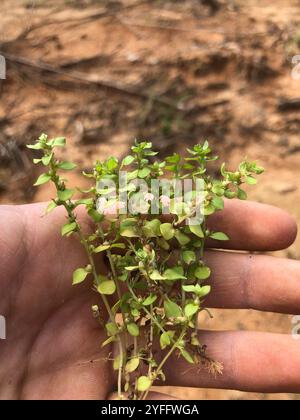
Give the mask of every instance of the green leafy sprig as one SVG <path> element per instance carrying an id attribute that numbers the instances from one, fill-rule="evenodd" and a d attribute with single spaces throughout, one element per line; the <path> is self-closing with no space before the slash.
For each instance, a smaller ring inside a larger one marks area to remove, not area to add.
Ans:
<path id="1" fill-rule="evenodd" d="M 204 300 L 211 291 L 209 280 L 212 271 L 206 262 L 204 250 L 207 239 L 222 241 L 230 240 L 225 232 L 214 232 L 208 228 L 207 219 L 216 212 L 224 209 L 224 199 L 238 198 L 243 200 L 248 197 L 242 187 L 244 183 L 253 185 L 257 182 L 255 177 L 264 171 L 255 163 L 243 161 L 236 172 L 230 172 L 222 165 L 219 179 L 214 179 L 207 173 L 207 165 L 218 158 L 212 155 L 207 141 L 187 150 L 189 156 L 182 158 L 178 153 L 168 157 L 163 161 L 154 160 L 157 153 L 153 151 L 151 142 L 135 142 L 131 149 L 131 153 L 120 162 L 113 156 L 104 161 L 97 161 L 93 169 L 83 175 L 91 179 L 91 189 L 83 192 L 86 198 L 74 200 L 75 189 L 70 189 L 61 174 L 76 168 L 74 163 L 58 160 L 54 149 L 65 146 L 65 138 L 50 139 L 43 133 L 35 144 L 27 146 L 41 155 L 33 163 L 42 165 L 45 169 L 36 182 L 36 187 L 52 181 L 57 192 L 46 210 L 47 214 L 62 205 L 66 210 L 67 220 L 61 231 L 62 236 L 77 235 L 85 250 L 89 262 L 87 266 L 76 269 L 73 275 L 73 284 L 77 285 L 90 279 L 107 312 L 105 323 L 107 338 L 102 347 L 117 345 L 118 353 L 113 362 L 113 367 L 118 373 L 118 398 L 145 399 L 153 383 L 159 379 L 165 380 L 164 367 L 171 355 L 175 352 L 192 365 L 204 365 L 215 374 L 221 373 L 223 367 L 206 354 L 206 347 L 199 342 L 197 335 L 197 319 L 200 311 L 207 311 Z M 203 217 L 198 224 L 184 223 L 194 216 L 199 204 L 192 193 L 188 203 L 177 203 L 176 198 L 176 182 L 189 179 L 202 181 L 204 189 L 202 201 Z M 144 192 L 133 183 L 142 179 L 150 189 L 153 180 L 160 180 L 165 174 L 171 181 L 170 196 L 166 198 L 160 185 L 156 199 L 159 214 L 151 214 L 151 205 L 154 199 L 152 194 Z M 84 206 L 88 216 L 94 223 L 94 232 L 86 237 L 77 217 L 76 210 L 78 206 Z M 123 192 L 143 206 L 143 212 L 137 208 L 133 214 L 119 212 L 122 203 L 118 197 Z M 105 275 L 97 271 L 95 259 L 98 254 L 106 255 L 109 266 L 109 273 Z M 117 195 L 112 198 L 110 188 L 99 188 L 100 182 L 115 182 Z M 162 359 L 156 358 L 154 350 L 157 341 L 163 353 Z M 126 186 L 119 183 L 121 171 L 127 171 Z M 101 317 L 100 306 L 92 306 L 94 317 Z M 97 205 L 101 201 L 105 208 L 100 212 Z M 169 208 L 170 216 L 161 216 Z"/>

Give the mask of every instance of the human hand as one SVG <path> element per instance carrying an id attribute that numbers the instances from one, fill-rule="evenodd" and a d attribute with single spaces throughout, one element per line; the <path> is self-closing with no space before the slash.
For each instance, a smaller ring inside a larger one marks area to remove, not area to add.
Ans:
<path id="1" fill-rule="evenodd" d="M 71 287 L 72 271 L 88 262 L 79 242 L 72 238 L 60 238 L 60 227 L 64 222 L 64 213 L 58 209 L 46 218 L 41 217 L 45 204 L 20 206 L 0 206 L 0 289 L 0 314 L 5 315 L 7 322 L 7 340 L 0 341 L 0 399 L 107 399 L 115 388 L 115 376 L 108 360 L 110 349 L 101 349 L 100 345 L 107 335 L 91 315 L 90 306 L 98 302 L 97 294 L 85 285 Z M 208 354 L 225 365 L 223 374 L 215 377 L 197 367 L 186 374 L 187 366 L 184 360 L 170 359 L 165 368 L 167 385 L 232 389 L 261 392 L 300 392 L 300 342 L 292 339 L 291 335 L 245 332 L 202 332 L 198 333 L 202 342 L 208 345 Z M 215 307 L 241 309 L 250 308 L 258 310 L 297 314 L 300 306 L 300 262 L 267 256 L 215 251 L 207 251 L 206 258 L 212 269 L 212 293 L 206 301 L 207 307 Z M 232 239 L 224 245 L 228 249 L 251 251 L 269 251 L 287 248 L 294 240 L 296 235 L 296 224 L 286 213 L 273 207 L 249 202 L 229 201 L 224 211 L 211 217 L 210 222 L 214 229 L 226 232 Z M 104 260 L 99 260 L 99 272 L 105 271 Z M 152 393 L 152 398 L 169 398 Z"/>

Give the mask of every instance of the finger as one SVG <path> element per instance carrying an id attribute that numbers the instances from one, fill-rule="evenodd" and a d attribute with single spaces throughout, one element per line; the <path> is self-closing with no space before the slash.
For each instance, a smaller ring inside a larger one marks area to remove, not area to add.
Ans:
<path id="1" fill-rule="evenodd" d="M 293 314 L 298 314 L 300 306 L 300 262 L 295 260 L 290 260 L 262 255 L 237 254 L 237 253 L 213 251 L 208 251 L 205 255 L 205 261 L 212 270 L 212 277 L 207 281 L 212 287 L 212 292 L 205 301 L 205 305 L 209 307 L 233 309 L 253 309 L 265 311 Z"/>
<path id="2" fill-rule="evenodd" d="M 207 246 L 219 248 L 247 250 L 262 251 L 270 251 L 284 249 L 291 245 L 295 240 L 297 232 L 297 227 L 293 218 L 287 213 L 279 208 L 259 203 L 234 200 L 226 200 L 225 209 L 212 215 L 208 220 L 208 226 L 211 230 L 224 232 L 229 236 L 230 240 L 225 242 L 215 241 L 210 241 Z"/>
<path id="3" fill-rule="evenodd" d="M 207 355 L 217 361 L 223 363 L 223 375 L 214 376 L 203 368 L 189 365 L 183 358 L 178 359 L 176 355 L 172 356 L 165 367 L 165 372 L 168 385 L 193 387 L 231 389 L 250 392 L 274 393 L 285 392 L 300 393 L 300 341 L 295 340 L 292 336 L 285 335 L 245 332 L 203 332 L 198 334 L 202 343 L 208 345 Z"/>

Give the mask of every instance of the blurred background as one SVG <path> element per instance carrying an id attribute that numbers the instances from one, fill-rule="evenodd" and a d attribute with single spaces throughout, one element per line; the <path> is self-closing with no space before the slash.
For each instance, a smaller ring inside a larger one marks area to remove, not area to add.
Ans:
<path id="1" fill-rule="evenodd" d="M 0 0 L 0 63 L 6 62 L 6 74 L 0 74 L 0 203 L 20 203 L 50 200 L 52 192 L 47 185 L 37 192 L 31 185 L 38 174 L 25 147 L 43 132 L 53 136 L 67 136 L 68 142 L 67 155 L 79 165 L 77 173 L 69 177 L 71 185 L 83 186 L 85 182 L 80 175 L 81 170 L 90 167 L 93 161 L 113 155 L 121 157 L 126 154 L 134 138 L 151 140 L 161 153 L 184 152 L 184 146 L 208 139 L 221 158 L 234 168 L 242 158 L 257 159 L 266 169 L 266 174 L 260 177 L 259 185 L 250 192 L 250 198 L 285 208 L 300 220 L 300 198 L 298 182 L 300 178 L 300 13 L 300 0 L 99 0 Z M 292 329 L 292 317 L 278 314 L 262 314 L 255 311 L 234 311 L 214 310 L 214 320 L 201 319 L 205 328 L 267 331 L 290 334 Z M 168 392 L 181 398 L 210 399 L 299 399 L 298 395 L 286 394 L 277 395 L 244 393 L 233 391 L 201 390 L 173 388 Z M 300 258 L 300 238 L 290 249 L 275 255 Z"/>

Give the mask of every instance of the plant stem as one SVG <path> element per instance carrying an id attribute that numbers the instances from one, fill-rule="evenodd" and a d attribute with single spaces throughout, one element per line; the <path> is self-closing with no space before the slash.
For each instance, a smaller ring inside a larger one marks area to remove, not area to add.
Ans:
<path id="1" fill-rule="evenodd" d="M 150 344 L 149 355 L 149 363 L 148 376 L 151 377 L 152 369 L 152 365 L 153 353 L 152 349 L 153 345 L 153 332 L 154 334 L 153 325 L 153 321 L 151 318 L 150 323 L 151 321 L 150 328 L 150 341 L 149 346 Z M 150 313 L 154 312 L 153 311 L 153 304 L 151 304 L 150 309 Z"/>
<path id="2" fill-rule="evenodd" d="M 120 336 L 119 339 L 119 359 L 118 378 L 118 398 L 119 400 L 122 399 L 122 382 L 123 364 L 123 347 L 122 342 Z"/>
<path id="3" fill-rule="evenodd" d="M 153 382 L 155 381 L 165 365 L 169 358 L 173 353 L 176 349 L 178 345 L 184 336 L 186 332 L 187 327 L 185 326 L 182 331 L 177 341 L 175 341 L 175 342 L 169 351 L 165 356 L 158 367 L 156 371 L 155 377 L 153 378 L 151 382 L 151 386 L 152 386 Z M 142 399 L 143 400 L 145 400 L 147 397 L 151 387 L 143 394 Z"/>
<path id="4" fill-rule="evenodd" d="M 146 307 L 143 307 L 143 309 L 146 313 L 159 329 L 163 334 L 166 331 L 163 328 L 152 314 Z M 134 292 L 128 283 L 128 288 L 131 294 L 135 300 L 139 300 L 138 299 Z"/>

